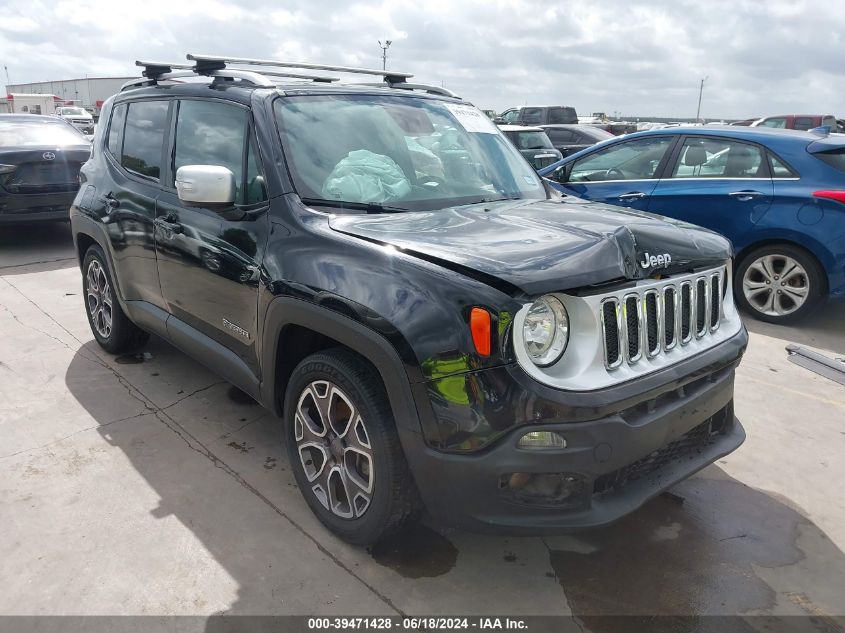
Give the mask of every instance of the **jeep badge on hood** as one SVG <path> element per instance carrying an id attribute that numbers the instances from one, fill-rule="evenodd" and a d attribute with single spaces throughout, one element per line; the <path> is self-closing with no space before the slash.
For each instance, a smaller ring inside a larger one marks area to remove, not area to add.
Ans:
<path id="1" fill-rule="evenodd" d="M 664 267 L 668 267 L 672 260 L 672 259 L 669 253 L 665 253 L 658 255 L 651 255 L 647 252 L 643 254 L 643 259 L 640 263 L 641 267 L 645 269 L 659 266 Z"/>

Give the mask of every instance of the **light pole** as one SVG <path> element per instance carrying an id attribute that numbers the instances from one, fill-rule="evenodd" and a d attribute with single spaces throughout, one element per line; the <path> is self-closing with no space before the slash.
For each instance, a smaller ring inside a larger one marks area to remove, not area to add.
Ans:
<path id="1" fill-rule="evenodd" d="M 378 42 L 383 51 L 382 55 L 383 61 L 383 70 L 386 70 L 387 50 L 393 42 L 390 40 L 385 40 L 384 43 L 380 40 Z"/>
<path id="2" fill-rule="evenodd" d="M 696 117 L 696 122 L 698 122 L 700 117 L 700 112 L 702 96 L 704 83 L 709 77 L 709 75 L 701 79 L 700 84 L 700 88 L 699 95 L 697 112 Z"/>

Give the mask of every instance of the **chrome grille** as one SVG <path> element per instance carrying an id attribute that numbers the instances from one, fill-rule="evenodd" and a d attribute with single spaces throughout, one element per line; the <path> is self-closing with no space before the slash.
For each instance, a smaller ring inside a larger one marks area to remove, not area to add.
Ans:
<path id="1" fill-rule="evenodd" d="M 618 320 L 618 304 L 614 301 L 607 301 L 602 304 L 601 320 L 604 339 L 604 349 L 605 363 L 610 369 L 618 367 L 622 363 L 621 354 Z"/>
<path id="2" fill-rule="evenodd" d="M 626 342 L 627 353 L 626 357 L 629 362 L 637 362 L 642 356 L 642 343 L 641 339 L 642 323 L 642 316 L 639 295 L 629 295 L 625 297 L 624 320 L 625 320 L 623 333 L 623 337 Z"/>
<path id="3" fill-rule="evenodd" d="M 673 285 L 664 289 L 663 294 L 663 305 L 665 318 L 664 322 L 665 324 L 663 344 L 665 350 L 669 350 L 675 347 L 677 340 L 676 336 L 677 332 L 676 322 L 677 320 L 676 308 L 677 302 L 677 290 Z"/>
<path id="4" fill-rule="evenodd" d="M 681 299 L 680 322 L 680 326 L 681 344 L 687 344 L 691 339 L 692 305 L 692 284 L 689 282 L 684 282 L 680 288 Z"/>
<path id="5" fill-rule="evenodd" d="M 722 297 L 725 287 L 724 283 L 725 268 L 697 275 L 692 275 L 680 281 L 667 280 L 657 288 L 652 286 L 648 290 L 627 292 L 621 299 L 615 296 L 608 296 L 601 302 L 600 317 L 603 332 L 605 365 L 607 369 L 616 369 L 624 363 L 632 365 L 644 358 L 654 358 L 678 346 L 686 346 L 690 341 L 704 337 L 718 329 L 722 318 Z"/>
<path id="6" fill-rule="evenodd" d="M 643 303 L 644 310 L 646 353 L 649 358 L 653 357 L 660 351 L 660 339 L 659 334 L 660 330 L 659 309 L 659 293 L 655 290 L 650 290 L 645 293 Z"/>

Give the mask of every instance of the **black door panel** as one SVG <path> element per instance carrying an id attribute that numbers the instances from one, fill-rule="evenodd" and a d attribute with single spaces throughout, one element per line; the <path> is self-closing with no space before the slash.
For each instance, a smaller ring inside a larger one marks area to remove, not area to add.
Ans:
<path id="1" fill-rule="evenodd" d="M 207 101 L 184 101 L 179 104 L 175 128 L 175 145 L 169 167 L 171 182 L 179 167 L 187 165 L 215 165 L 227 167 L 232 171 L 238 184 L 235 205 L 224 211 L 183 204 L 174 189 L 163 192 L 157 200 L 155 234 L 161 289 L 168 311 L 186 325 L 233 352 L 258 376 L 259 372 L 256 346 L 258 299 L 261 265 L 269 232 L 269 215 L 260 207 L 263 191 L 254 160 L 247 166 L 248 110 L 229 104 Z"/>

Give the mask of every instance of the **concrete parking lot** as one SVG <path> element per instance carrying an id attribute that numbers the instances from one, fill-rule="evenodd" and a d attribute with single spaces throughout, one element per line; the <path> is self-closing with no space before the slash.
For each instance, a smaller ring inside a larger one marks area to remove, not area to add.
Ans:
<path id="1" fill-rule="evenodd" d="M 584 630 L 601 630 L 600 614 L 789 614 L 825 617 L 845 614 L 845 494 L 845 387 L 788 362 L 784 347 L 792 341 L 835 357 L 845 356 L 845 306 L 828 306 L 801 327 L 784 328 L 747 321 L 752 340 L 737 377 L 736 410 L 749 436 L 742 448 L 613 526 L 597 531 L 541 539 L 480 536 L 426 524 L 370 551 L 345 545 L 320 526 L 299 496 L 284 453 L 279 421 L 244 395 L 155 336 L 140 356 L 116 357 L 103 353 L 93 340 L 84 314 L 80 276 L 67 224 L 0 229 L 0 587 L 0 614 L 577 614 Z"/>

